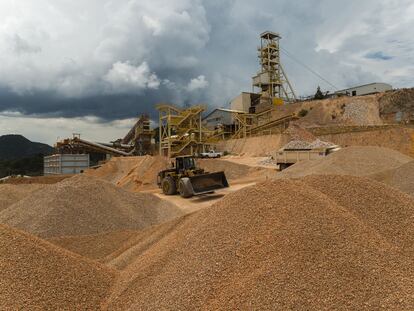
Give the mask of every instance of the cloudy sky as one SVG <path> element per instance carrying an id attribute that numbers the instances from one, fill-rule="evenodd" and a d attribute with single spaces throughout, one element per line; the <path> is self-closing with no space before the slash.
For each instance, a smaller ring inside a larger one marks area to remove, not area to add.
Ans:
<path id="1" fill-rule="evenodd" d="M 334 90 L 332 86 L 321 80 L 302 66 L 299 62 L 316 71 L 338 89 L 376 81 L 389 83 L 398 88 L 414 86 L 414 0 L 315 0 L 303 1 L 281 0 L 262 0 L 258 6 L 255 1 L 239 0 L 0 0 L 0 134 L 19 133 L 33 140 L 52 143 L 59 137 L 70 136 L 74 131 L 91 140 L 108 141 L 123 136 L 132 124 L 134 116 L 145 112 L 156 118 L 154 103 L 169 102 L 177 104 L 206 103 L 211 107 L 228 106 L 228 102 L 242 91 L 251 91 L 251 77 L 259 69 L 256 53 L 260 33 L 269 30 L 281 33 L 283 47 L 290 55 L 282 54 L 282 63 L 298 95 L 311 95 L 319 84 L 323 90 Z"/>

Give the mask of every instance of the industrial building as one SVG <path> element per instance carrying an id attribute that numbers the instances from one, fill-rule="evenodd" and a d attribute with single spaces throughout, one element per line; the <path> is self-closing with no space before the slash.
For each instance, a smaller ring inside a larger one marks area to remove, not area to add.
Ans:
<path id="1" fill-rule="evenodd" d="M 51 175 L 74 174 L 78 174 L 89 168 L 90 164 L 89 154 L 57 154 L 44 157 L 44 176 Z"/>
<path id="2" fill-rule="evenodd" d="M 227 130 L 232 130 L 232 128 L 235 123 L 235 114 L 245 113 L 245 111 L 229 109 L 220 108 L 216 108 L 206 116 L 203 118 L 202 122 L 205 127 L 212 130 L 222 127 L 229 129 Z"/>
<path id="3" fill-rule="evenodd" d="M 389 84 L 385 83 L 381 83 L 375 82 L 376 83 L 372 83 L 341 90 L 340 90 L 334 93 L 337 95 L 358 96 L 374 94 L 376 93 L 389 91 L 392 90 L 392 86 Z"/>
<path id="4" fill-rule="evenodd" d="M 259 102 L 261 95 L 256 93 L 242 92 L 242 93 L 233 99 L 230 103 L 231 110 L 238 111 L 240 111 L 248 113 L 250 112 L 252 106 L 256 106 Z"/>

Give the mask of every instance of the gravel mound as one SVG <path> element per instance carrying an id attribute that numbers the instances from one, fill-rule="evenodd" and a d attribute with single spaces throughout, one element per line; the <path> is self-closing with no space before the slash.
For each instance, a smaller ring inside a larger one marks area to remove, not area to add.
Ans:
<path id="1" fill-rule="evenodd" d="M 414 197 L 414 161 L 411 161 L 395 169 L 385 171 L 369 176 L 371 178 L 387 184 L 404 192 Z"/>
<path id="2" fill-rule="evenodd" d="M 107 306 L 108 310 L 215 310 L 219 309 L 272 310 L 409 310 L 414 308 L 414 271 L 412 257 L 405 255 L 410 253 L 409 236 L 413 229 L 412 217 L 414 209 L 414 201 L 407 195 L 373 181 L 347 176 L 337 176 L 330 179 L 320 176 L 303 180 L 275 180 L 249 187 L 228 195 L 222 200 L 211 207 L 159 226 L 147 229 L 136 237 L 136 245 L 128 248 L 111 261 L 114 266 L 123 269 L 113 288 Z M 346 201 L 351 195 L 353 202 Z M 397 225 L 402 220 L 401 230 Z"/>
<path id="3" fill-rule="evenodd" d="M 103 300 L 107 295 L 115 275 L 114 271 L 102 265 L 84 259 L 79 256 L 63 250 L 45 241 L 30 235 L 0 224 L 0 269 L 1 273 L 0 288 L 0 310 L 99 310 Z"/>
<path id="4" fill-rule="evenodd" d="M 64 236 L 97 234 L 110 231 L 129 230 L 139 230 L 169 220 L 182 214 L 178 207 L 168 202 L 164 201 L 149 193 L 131 193 L 102 180 L 80 175 L 49 186 L 43 191 L 37 192 L 0 212 L 0 222 L 23 230 L 45 238 Z"/>
<path id="5" fill-rule="evenodd" d="M 47 240 L 56 245 L 88 258 L 96 260 L 101 260 L 114 252 L 129 239 L 137 235 L 137 231 L 127 230 L 123 231 L 110 232 L 92 235 L 72 236 L 52 238 Z"/>
<path id="6" fill-rule="evenodd" d="M 4 184 L 0 184 L 0 211 L 1 211 L 7 208 L 11 205 L 26 197 L 31 195 L 33 191 L 34 192 L 44 187 L 43 186 L 34 184 L 26 185 L 16 185 Z"/>
<path id="7" fill-rule="evenodd" d="M 368 176 L 388 169 L 396 168 L 413 160 L 411 157 L 402 154 L 397 151 L 386 148 L 371 146 L 351 146 L 337 151 L 324 158 L 316 160 L 306 161 L 299 162 L 277 174 L 275 178 L 295 178 L 310 175 L 322 175 L 326 174 L 341 175 Z"/>
<path id="8" fill-rule="evenodd" d="M 397 247 L 402 251 L 411 256 L 414 256 L 414 202 L 413 198 L 383 184 L 364 178 L 348 176 L 345 179 L 341 176 L 306 176 L 302 181 L 316 190 L 324 194 L 337 204 L 347 209 L 368 226 L 379 233 L 391 244 Z"/>

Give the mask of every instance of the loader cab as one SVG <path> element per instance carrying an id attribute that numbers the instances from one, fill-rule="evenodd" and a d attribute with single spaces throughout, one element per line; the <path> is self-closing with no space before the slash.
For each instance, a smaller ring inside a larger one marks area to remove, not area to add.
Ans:
<path id="1" fill-rule="evenodd" d="M 195 170 L 196 168 L 196 164 L 194 158 L 195 157 L 187 156 L 183 156 L 181 157 L 177 157 L 176 160 L 175 168 L 179 173 L 182 172 L 190 170 Z"/>

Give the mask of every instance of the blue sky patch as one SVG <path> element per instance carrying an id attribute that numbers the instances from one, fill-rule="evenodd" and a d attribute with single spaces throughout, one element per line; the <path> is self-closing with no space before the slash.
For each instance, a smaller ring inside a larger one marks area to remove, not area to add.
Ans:
<path id="1" fill-rule="evenodd" d="M 379 51 L 375 52 L 371 52 L 366 54 L 365 57 L 369 59 L 387 60 L 390 60 L 394 58 L 394 57 L 387 55 L 383 52 L 382 51 Z"/>

